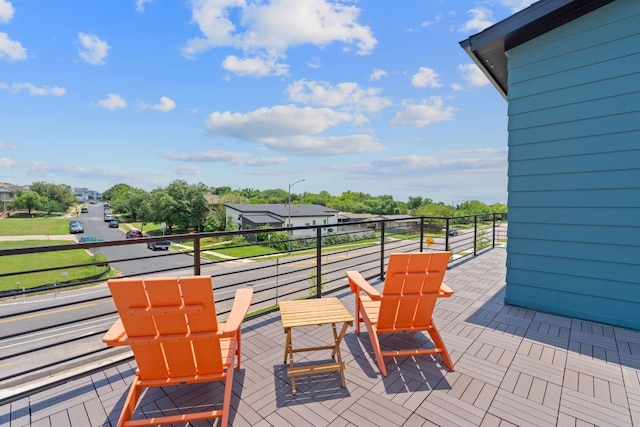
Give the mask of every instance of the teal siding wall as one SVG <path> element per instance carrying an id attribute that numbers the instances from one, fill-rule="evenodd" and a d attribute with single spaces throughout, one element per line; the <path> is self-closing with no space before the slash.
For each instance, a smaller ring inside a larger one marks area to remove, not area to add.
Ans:
<path id="1" fill-rule="evenodd" d="M 640 330 L 640 0 L 618 0 L 509 51 L 509 231 L 506 303 L 548 312 L 632 328 Z"/>

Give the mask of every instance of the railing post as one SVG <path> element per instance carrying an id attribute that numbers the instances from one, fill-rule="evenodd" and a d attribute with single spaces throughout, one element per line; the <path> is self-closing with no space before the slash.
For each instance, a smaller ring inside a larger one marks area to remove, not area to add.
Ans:
<path id="1" fill-rule="evenodd" d="M 193 255 L 194 261 L 194 275 L 199 276 L 201 273 L 201 254 L 200 238 L 196 236 L 194 239 L 194 257 Z"/>
<path id="2" fill-rule="evenodd" d="M 450 250 L 449 243 L 449 236 L 450 222 L 450 218 L 446 217 L 448 218 L 445 218 L 446 223 L 445 226 L 445 251 L 449 251 Z"/>
<path id="3" fill-rule="evenodd" d="M 321 228 L 317 226 L 316 233 L 317 244 L 316 257 L 316 298 L 322 298 L 322 264 L 321 260 L 322 254 L 322 239 Z"/>
<path id="4" fill-rule="evenodd" d="M 492 213 L 492 247 L 495 248 L 496 242 L 496 213 Z"/>
<path id="5" fill-rule="evenodd" d="M 474 234 L 473 253 L 475 257 L 477 254 L 477 236 L 478 232 L 477 225 L 477 215 L 474 215 Z"/>
<path id="6" fill-rule="evenodd" d="M 420 220 L 420 242 L 419 251 L 422 252 L 423 252 L 424 246 L 424 217 L 421 217 Z"/>
<path id="7" fill-rule="evenodd" d="M 385 221 L 381 221 L 381 241 L 380 248 L 381 246 L 380 257 L 380 279 L 384 279 L 384 264 L 385 242 Z"/>

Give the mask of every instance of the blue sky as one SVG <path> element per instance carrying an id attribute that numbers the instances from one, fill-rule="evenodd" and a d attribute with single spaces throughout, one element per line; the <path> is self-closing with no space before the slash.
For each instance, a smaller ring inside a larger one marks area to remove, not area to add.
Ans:
<path id="1" fill-rule="evenodd" d="M 273 0 L 117 0 L 0 0 L 0 181 L 24 186 L 36 180 L 103 191 L 121 182 L 150 191 L 178 179 L 215 187 L 270 189 L 291 187 L 294 193 L 327 191 L 336 196 L 347 190 L 390 196 L 403 202 L 413 195 L 453 204 L 472 199 L 505 203 L 507 192 L 507 104 L 457 43 L 529 5 L 531 0 Z"/>

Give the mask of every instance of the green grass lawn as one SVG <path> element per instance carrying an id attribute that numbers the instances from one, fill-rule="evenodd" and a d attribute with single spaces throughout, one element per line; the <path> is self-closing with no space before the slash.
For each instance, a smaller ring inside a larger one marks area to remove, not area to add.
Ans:
<path id="1" fill-rule="evenodd" d="M 64 235 L 69 233 L 69 219 L 64 219 L 60 217 L 58 218 L 5 218 L 0 221 L 0 236 L 40 235 Z"/>
<path id="2" fill-rule="evenodd" d="M 36 256 L 30 254 L 22 255 L 11 255 L 2 257 L 2 263 L 0 263 L 0 274 L 34 270 L 63 266 L 89 263 L 94 261 L 94 257 L 85 250 L 79 249 L 44 253 L 40 253 Z M 44 272 L 15 275 L 0 278 L 0 290 L 13 290 L 82 279 L 107 272 L 107 267 L 84 266 L 69 269 Z M 0 242 L 0 249 L 51 245 L 68 244 L 68 241 L 56 241 L 26 240 L 23 241 Z M 96 260 L 100 261 L 105 260 L 101 255 Z"/>

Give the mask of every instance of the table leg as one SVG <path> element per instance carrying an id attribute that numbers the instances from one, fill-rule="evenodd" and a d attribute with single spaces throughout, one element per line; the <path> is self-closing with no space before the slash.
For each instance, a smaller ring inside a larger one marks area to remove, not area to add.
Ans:
<path id="1" fill-rule="evenodd" d="M 344 367 L 341 356 L 340 347 L 341 342 L 344 336 L 349 325 L 346 321 L 342 326 L 339 336 L 336 332 L 335 324 L 336 323 L 332 324 L 335 343 L 334 351 L 333 349 L 332 353 L 332 357 L 337 358 L 337 362 L 339 366 L 339 371 L 341 379 L 341 384 L 343 388 L 346 388 L 346 382 L 344 372 Z"/>
<path id="2" fill-rule="evenodd" d="M 287 355 L 289 359 L 289 369 L 293 368 L 293 359 L 292 336 L 292 328 L 287 329 L 286 337 L 285 352 L 284 363 L 288 362 L 287 361 Z M 295 395 L 296 393 L 295 376 L 290 376 L 291 383 L 292 389 L 292 394 Z"/>

